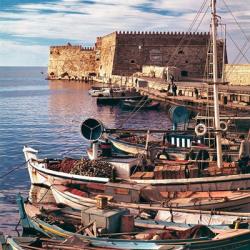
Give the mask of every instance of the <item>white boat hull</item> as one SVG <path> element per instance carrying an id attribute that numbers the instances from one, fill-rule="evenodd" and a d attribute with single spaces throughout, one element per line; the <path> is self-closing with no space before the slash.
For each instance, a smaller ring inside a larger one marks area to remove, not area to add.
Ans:
<path id="1" fill-rule="evenodd" d="M 133 179 L 125 178 L 124 180 L 129 183 L 135 183 L 145 185 L 151 185 L 155 187 L 161 191 L 211 191 L 234 190 L 240 190 L 238 189 L 246 190 L 250 188 L 250 174 L 237 174 L 235 175 L 220 176 L 206 177 L 194 178 L 172 179 Z M 74 175 L 47 169 L 46 168 L 44 163 L 37 163 L 37 151 L 33 149 L 25 147 L 24 152 L 27 163 L 29 173 L 32 184 L 44 185 L 49 186 L 53 184 L 65 184 L 75 182 L 92 182 L 105 183 L 109 182 L 109 178 L 92 177 L 86 176 Z"/>
<path id="2" fill-rule="evenodd" d="M 193 201 L 186 202 L 184 201 L 179 203 L 174 201 L 174 199 L 169 201 L 166 206 L 166 208 L 172 207 L 171 208 L 199 210 L 208 210 L 206 211 L 212 210 L 235 211 L 246 211 L 249 209 L 250 197 L 250 192 L 237 193 L 237 192 L 227 199 L 210 199 L 212 200 L 206 199 L 207 200 L 197 202 Z M 69 191 L 62 190 L 55 185 L 54 184 L 51 188 L 53 195 L 55 199 L 58 204 L 64 204 L 69 206 L 75 209 L 81 210 L 85 208 L 96 204 L 96 200 L 84 197 L 74 194 Z M 117 202 L 117 206 L 122 206 L 123 203 Z M 129 206 L 130 202 L 125 204 Z M 141 204 L 135 204 L 139 207 Z M 155 204 L 156 207 L 159 207 L 159 205 Z M 152 208 L 155 206 L 153 205 L 150 207 Z M 114 202 L 109 204 L 115 204 Z"/>
<path id="3" fill-rule="evenodd" d="M 46 168 L 46 164 L 44 163 L 39 163 L 37 156 L 38 151 L 35 150 L 31 148 L 25 147 L 23 151 L 24 151 L 25 157 L 30 178 L 32 184 L 37 185 L 41 185 L 50 186 L 56 184 L 60 184 L 64 185 L 69 183 L 96 182 L 101 183 L 105 183 L 109 181 L 109 178 L 95 177 L 84 176 L 71 174 L 52 170 Z"/>

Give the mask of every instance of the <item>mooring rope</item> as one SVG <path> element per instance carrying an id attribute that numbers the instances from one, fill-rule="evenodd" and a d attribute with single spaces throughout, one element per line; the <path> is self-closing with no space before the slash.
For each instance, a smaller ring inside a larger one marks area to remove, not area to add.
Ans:
<path id="1" fill-rule="evenodd" d="M 13 172 L 19 169 L 29 162 L 29 160 L 27 160 L 27 161 L 23 163 L 20 165 L 19 165 L 16 167 L 12 169 L 6 173 L 1 176 L 0 175 L 0 179 L 1 179 L 7 176 Z"/>

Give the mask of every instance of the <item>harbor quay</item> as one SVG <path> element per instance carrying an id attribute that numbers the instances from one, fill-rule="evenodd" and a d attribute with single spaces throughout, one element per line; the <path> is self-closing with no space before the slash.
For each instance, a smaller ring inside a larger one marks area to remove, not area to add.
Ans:
<path id="1" fill-rule="evenodd" d="M 213 106 L 212 90 L 213 92 L 212 86 L 209 85 L 201 79 L 190 79 L 186 81 L 174 81 L 177 87 L 177 95 L 173 97 L 171 86 L 171 82 L 164 79 L 152 77 L 140 76 L 112 76 L 109 81 L 101 79 L 94 78 L 95 82 L 94 85 L 99 86 L 123 86 L 129 88 L 134 87 L 143 94 L 148 96 L 155 100 L 160 101 L 163 107 L 169 108 L 169 104 L 175 104 L 184 105 L 192 109 L 203 108 L 201 107 L 207 108 L 208 103 Z M 250 86 L 219 85 L 219 98 L 221 111 L 225 111 L 227 112 L 234 111 L 235 114 L 245 112 L 243 113 L 250 114 Z M 195 88 L 198 92 L 198 95 L 195 94 Z"/>

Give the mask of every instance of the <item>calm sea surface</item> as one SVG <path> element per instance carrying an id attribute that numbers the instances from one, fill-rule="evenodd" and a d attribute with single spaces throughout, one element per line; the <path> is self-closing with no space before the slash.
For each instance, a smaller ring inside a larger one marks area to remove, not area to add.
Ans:
<path id="1" fill-rule="evenodd" d="M 36 68 L 22 67 L 0 67 L 0 230 L 6 233 L 15 234 L 14 230 L 18 220 L 18 212 L 15 204 L 16 194 L 19 192 L 27 196 L 30 186 L 30 182 L 27 171 L 24 167 L 24 157 L 22 151 L 24 145 L 28 145 L 38 149 L 41 157 L 48 157 L 79 156 L 84 155 L 88 144 L 80 135 L 79 128 L 82 120 L 88 117 L 95 117 L 101 120 L 108 127 L 115 127 L 120 126 L 132 128 L 170 128 L 170 123 L 164 111 L 141 111 L 131 118 L 127 123 L 123 124 L 126 119 L 130 116 L 129 112 L 121 111 L 119 107 L 102 106 L 100 107 L 96 105 L 96 101 L 88 95 L 88 90 L 91 86 L 85 83 L 80 83 L 60 81 L 48 81 L 44 80 L 45 76 L 42 72 L 46 72 L 46 68 L 34 67 Z M 19 168 L 5 177 L 2 176 L 15 168 Z"/>

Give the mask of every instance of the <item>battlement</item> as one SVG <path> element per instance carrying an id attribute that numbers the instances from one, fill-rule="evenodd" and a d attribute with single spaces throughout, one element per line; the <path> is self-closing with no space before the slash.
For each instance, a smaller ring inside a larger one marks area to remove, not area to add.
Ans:
<path id="1" fill-rule="evenodd" d="M 50 46 L 50 48 L 51 50 L 56 49 L 64 50 L 67 49 L 74 49 L 84 51 L 93 51 L 94 49 L 94 47 L 84 47 L 81 45 L 74 45 L 68 44 L 66 45 Z"/>
<path id="2" fill-rule="evenodd" d="M 187 36 L 202 37 L 206 37 L 210 36 L 209 32 L 171 32 L 149 31 L 116 31 L 116 34 L 119 36 L 123 35 L 136 36 L 142 36 L 140 35 L 147 36 L 167 36 Z M 112 32 L 111 34 L 113 34 Z"/>
<path id="3" fill-rule="evenodd" d="M 94 51 L 95 48 L 93 47 L 81 47 L 81 51 Z"/>
<path id="4" fill-rule="evenodd" d="M 66 48 L 81 49 L 82 47 L 82 45 L 74 45 L 69 44 L 65 45 L 62 45 L 50 46 L 50 49 L 68 49 Z"/>

